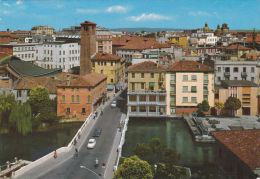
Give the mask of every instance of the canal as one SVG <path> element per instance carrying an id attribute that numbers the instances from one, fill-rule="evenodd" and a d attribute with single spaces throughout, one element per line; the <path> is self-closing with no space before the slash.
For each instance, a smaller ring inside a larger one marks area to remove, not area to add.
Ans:
<path id="1" fill-rule="evenodd" d="M 18 157 L 18 159 L 22 159 L 32 161 L 37 159 L 47 154 L 55 149 L 68 145 L 68 144 L 74 136 L 82 124 L 83 123 L 63 123 L 51 128 L 43 132 L 35 132 L 26 136 L 6 134 L 0 134 L 0 165 L 4 165 L 6 161 L 13 161 L 14 157 Z"/>
<path id="2" fill-rule="evenodd" d="M 192 136 L 185 122 L 181 120 L 150 119 L 140 118 L 132 118 L 129 120 L 128 129 L 126 135 L 126 142 L 123 148 L 123 156 L 126 157 L 131 156 L 135 147 L 137 143 L 144 143 L 149 141 L 153 138 L 160 138 L 161 140 L 167 147 L 175 149 L 181 156 L 180 161 L 176 164 L 192 168 L 191 169 L 193 178 L 218 179 L 225 179 L 230 177 L 223 173 L 223 172 L 217 164 L 215 152 L 216 152 L 216 148 L 215 144 L 197 143 L 193 142 Z"/>

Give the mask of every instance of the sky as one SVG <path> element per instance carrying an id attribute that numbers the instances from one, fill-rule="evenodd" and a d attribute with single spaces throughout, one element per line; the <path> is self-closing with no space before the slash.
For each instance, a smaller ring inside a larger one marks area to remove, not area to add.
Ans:
<path id="1" fill-rule="evenodd" d="M 67 27 L 77 25 L 86 20 L 94 22 L 101 26 L 108 28 L 146 27 L 163 28 L 181 28 L 188 29 L 199 28 L 203 26 L 206 21 L 209 25 L 209 27 L 215 29 L 218 24 L 227 23 L 231 29 L 260 29 L 260 0 L 0 0 L 0 30 L 5 30 L 8 28 L 12 30 L 25 30 L 37 25 L 48 25 L 53 27 L 57 30 Z"/>

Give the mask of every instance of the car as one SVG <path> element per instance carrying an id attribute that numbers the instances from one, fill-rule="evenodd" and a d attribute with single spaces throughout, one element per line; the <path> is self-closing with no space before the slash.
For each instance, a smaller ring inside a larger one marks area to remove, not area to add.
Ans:
<path id="1" fill-rule="evenodd" d="M 112 100 L 111 107 L 116 107 L 116 104 L 117 106 L 115 99 L 113 102 Z"/>
<path id="2" fill-rule="evenodd" d="M 102 132 L 102 128 L 96 128 L 93 134 L 93 137 L 99 137 L 100 136 Z"/>
<path id="3" fill-rule="evenodd" d="M 90 138 L 92 139 L 89 139 L 87 146 L 88 149 L 93 149 L 94 148 L 96 144 L 96 140 L 94 138 Z"/>

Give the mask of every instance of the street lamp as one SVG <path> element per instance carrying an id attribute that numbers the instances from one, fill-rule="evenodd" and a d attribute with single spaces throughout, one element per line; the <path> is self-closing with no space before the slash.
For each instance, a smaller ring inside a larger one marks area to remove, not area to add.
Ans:
<path id="1" fill-rule="evenodd" d="M 79 167 L 87 170 L 91 172 L 95 175 L 100 179 L 103 179 L 100 177 L 101 176 L 97 174 L 97 173 L 90 169 L 85 166 L 82 165 Z"/>
<path id="2" fill-rule="evenodd" d="M 157 168 L 157 164 L 154 164 L 154 174 L 156 174 Z"/>

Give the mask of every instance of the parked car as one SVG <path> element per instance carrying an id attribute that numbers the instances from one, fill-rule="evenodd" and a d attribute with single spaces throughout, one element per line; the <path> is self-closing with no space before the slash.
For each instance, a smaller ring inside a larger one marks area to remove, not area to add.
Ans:
<path id="1" fill-rule="evenodd" d="M 111 107 L 116 107 L 116 104 L 117 106 L 115 99 L 113 102 L 112 100 Z"/>
<path id="2" fill-rule="evenodd" d="M 96 144 L 96 140 L 94 138 L 90 138 L 92 139 L 89 139 L 87 146 L 87 148 L 92 149 L 94 148 Z"/>
<path id="3" fill-rule="evenodd" d="M 100 136 L 102 132 L 102 128 L 96 128 L 93 134 L 93 137 L 99 137 Z"/>

